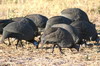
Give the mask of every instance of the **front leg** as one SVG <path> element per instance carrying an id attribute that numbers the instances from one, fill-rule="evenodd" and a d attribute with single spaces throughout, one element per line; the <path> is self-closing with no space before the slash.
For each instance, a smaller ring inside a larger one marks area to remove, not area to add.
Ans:
<path id="1" fill-rule="evenodd" d="M 56 45 L 55 43 L 52 48 L 52 54 L 54 51 L 54 49 Z"/>

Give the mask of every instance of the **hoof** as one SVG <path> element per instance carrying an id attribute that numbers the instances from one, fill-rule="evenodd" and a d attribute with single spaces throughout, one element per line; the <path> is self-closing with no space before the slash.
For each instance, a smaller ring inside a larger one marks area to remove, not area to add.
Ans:
<path id="1" fill-rule="evenodd" d="M 39 49 L 37 44 L 36 49 Z"/>

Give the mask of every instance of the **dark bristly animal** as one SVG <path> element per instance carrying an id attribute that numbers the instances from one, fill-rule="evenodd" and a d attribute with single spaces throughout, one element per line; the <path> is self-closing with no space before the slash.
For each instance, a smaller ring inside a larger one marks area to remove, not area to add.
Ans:
<path id="1" fill-rule="evenodd" d="M 40 14 L 31 14 L 24 17 L 28 18 L 34 22 L 38 28 L 39 33 L 40 32 L 44 32 L 43 31 L 46 25 L 46 23 L 48 19 L 47 17 Z"/>
<path id="2" fill-rule="evenodd" d="M 3 28 L 10 23 L 15 22 L 19 22 L 23 20 L 25 18 L 23 17 L 14 17 L 16 18 L 4 19 L 0 20 L 0 34 L 4 33 L 3 32 Z M 11 45 L 10 39 L 8 37 L 9 44 L 7 45 Z M 6 42 L 5 44 L 7 44 Z"/>
<path id="3" fill-rule="evenodd" d="M 10 19 L 2 19 L 4 20 L 0 20 L 0 34 L 4 33 L 3 32 L 3 28 L 7 25 L 13 21 Z"/>
<path id="4" fill-rule="evenodd" d="M 86 41 L 95 41 L 99 42 L 97 41 L 98 37 L 97 32 L 95 28 L 95 25 L 93 24 L 91 24 L 85 21 L 76 21 L 70 24 L 72 25 L 72 26 L 76 28 L 79 32 L 80 36 L 80 40 L 84 40 L 83 39 Z"/>
<path id="5" fill-rule="evenodd" d="M 20 22 L 13 22 L 9 24 L 5 27 L 3 29 L 3 33 L 1 41 L 1 43 L 3 43 L 5 39 L 10 37 L 11 38 L 16 38 L 17 40 L 17 41 L 16 48 L 21 40 L 25 40 L 30 42 L 36 45 L 37 48 L 38 46 L 38 42 L 35 41 L 34 38 L 36 35 L 37 32 L 39 32 L 35 30 L 37 30 L 37 28 L 33 22 L 28 22 L 28 19 L 24 19 Z"/>
<path id="6" fill-rule="evenodd" d="M 81 21 L 79 20 L 84 21 L 82 20 L 89 22 L 89 19 L 87 15 L 82 9 L 78 8 L 68 8 L 66 9 L 65 9 L 61 11 L 61 15 L 72 20 L 73 21 Z"/>
<path id="7" fill-rule="evenodd" d="M 67 8 L 69 9 L 65 9 L 61 11 L 61 15 L 72 20 L 72 21 L 71 25 L 76 28 L 78 29 L 80 36 L 80 42 L 78 43 L 83 43 L 87 41 L 97 41 L 98 44 L 98 40 L 96 39 L 98 39 L 97 32 L 95 28 L 95 25 L 89 21 L 88 15 L 85 13 L 86 12 L 79 8 Z M 82 22 L 83 22 L 83 23 L 82 24 Z M 83 42 L 83 40 L 84 40 L 84 41 Z"/>
<path id="8" fill-rule="evenodd" d="M 59 27 L 64 29 L 68 31 L 72 36 L 75 43 L 76 45 L 79 41 L 80 37 L 78 30 L 74 27 L 70 25 L 64 24 L 56 24 L 51 27 Z"/>
<path id="9" fill-rule="evenodd" d="M 50 17 L 52 18 L 48 19 L 46 26 L 45 30 L 46 29 L 47 29 L 51 27 L 52 25 L 57 24 L 70 24 L 72 21 L 71 20 L 66 18 L 62 16 L 53 16 L 55 17 Z"/>
<path id="10" fill-rule="evenodd" d="M 23 17 L 16 17 L 14 18 L 9 18 L 14 22 L 19 22 L 23 20 L 25 18 Z"/>
<path id="11" fill-rule="evenodd" d="M 5 19 L 0 20 L 0 34 L 4 33 L 3 32 L 3 28 L 7 25 L 12 22 L 19 22 L 25 17 L 15 17 L 17 18 Z"/>
<path id="12" fill-rule="evenodd" d="M 39 42 L 43 45 L 46 44 L 53 44 L 54 45 L 53 48 L 52 52 L 53 52 L 56 45 L 57 45 L 61 53 L 63 53 L 61 48 L 74 48 L 78 51 L 79 51 L 79 47 L 75 46 L 77 45 L 75 44 L 71 34 L 66 30 L 62 28 L 58 28 L 52 27 L 46 30 L 45 31 L 41 38 L 41 42 Z"/>

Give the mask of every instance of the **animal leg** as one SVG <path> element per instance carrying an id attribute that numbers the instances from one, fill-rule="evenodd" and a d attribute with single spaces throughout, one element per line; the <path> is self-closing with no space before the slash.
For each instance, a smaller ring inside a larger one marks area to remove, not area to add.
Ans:
<path id="1" fill-rule="evenodd" d="M 36 49 L 38 49 L 38 45 L 36 45 Z"/>
<path id="2" fill-rule="evenodd" d="M 20 46 L 24 48 L 23 45 L 24 47 L 22 40 L 20 40 Z"/>
<path id="3" fill-rule="evenodd" d="M 9 33 L 7 31 L 3 31 L 2 40 L 1 38 L 0 43 L 2 43 L 7 44 L 3 41 L 8 37 Z"/>
<path id="4" fill-rule="evenodd" d="M 16 50 L 18 46 L 20 40 L 17 39 Z"/>
<path id="5" fill-rule="evenodd" d="M 54 51 L 54 49 L 56 45 L 55 43 L 54 46 L 52 48 L 52 54 Z"/>
<path id="6" fill-rule="evenodd" d="M 59 49 L 61 54 L 64 54 L 62 51 L 61 47 L 58 45 L 57 45 Z"/>
<path id="7" fill-rule="evenodd" d="M 44 44 L 45 46 L 46 41 L 44 42 L 40 42 L 40 44 L 42 44 L 40 48 L 43 49 Z"/>
<path id="8" fill-rule="evenodd" d="M 10 38 L 8 38 L 9 45 L 8 43 L 9 47 L 11 45 Z"/>

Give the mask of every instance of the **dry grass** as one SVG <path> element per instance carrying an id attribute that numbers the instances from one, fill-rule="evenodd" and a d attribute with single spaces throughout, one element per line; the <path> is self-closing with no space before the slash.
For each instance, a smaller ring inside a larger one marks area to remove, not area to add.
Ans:
<path id="1" fill-rule="evenodd" d="M 0 66 L 100 66 L 100 47 L 96 45 L 95 45 L 92 47 L 84 48 L 80 48 L 84 50 L 78 53 L 72 53 L 69 49 L 65 49 L 63 50 L 65 54 L 66 55 L 63 55 L 59 54 L 58 49 L 58 48 L 55 49 L 55 53 L 53 54 L 50 53 L 51 49 L 47 50 L 40 50 L 42 49 L 36 50 L 33 45 L 25 45 L 25 47 L 24 49 L 20 48 L 16 50 L 15 47 L 15 46 L 13 43 L 11 46 L 3 45 L 5 44 L 0 44 Z M 56 15 L 60 15 L 60 13 L 63 9 L 77 7 L 75 8 L 80 8 L 85 11 L 88 15 L 90 20 L 97 24 L 98 25 L 100 25 L 100 0 L 60 0 L 62 1 L 58 0 L 0 0 L 0 19 L 4 19 L 16 17 L 24 16 L 28 14 L 32 14 L 37 13 L 42 14 L 48 17 L 49 18 Z M 100 27 L 99 28 L 100 30 Z"/>
<path id="2" fill-rule="evenodd" d="M 60 0 L 62 1 L 54 0 L 2 0 L 0 7 L 1 20 L 2 19 L 15 17 L 24 16 L 28 14 L 30 14 L 39 13 L 44 15 L 48 17 L 54 16 L 56 15 L 60 15 L 60 13 L 63 9 L 77 7 L 75 8 L 80 8 L 86 12 L 87 12 L 88 15 L 91 21 L 92 20 L 93 22 L 93 19 L 97 18 L 97 17 L 100 13 L 100 0 L 95 0 L 97 1 L 93 0 Z"/>

